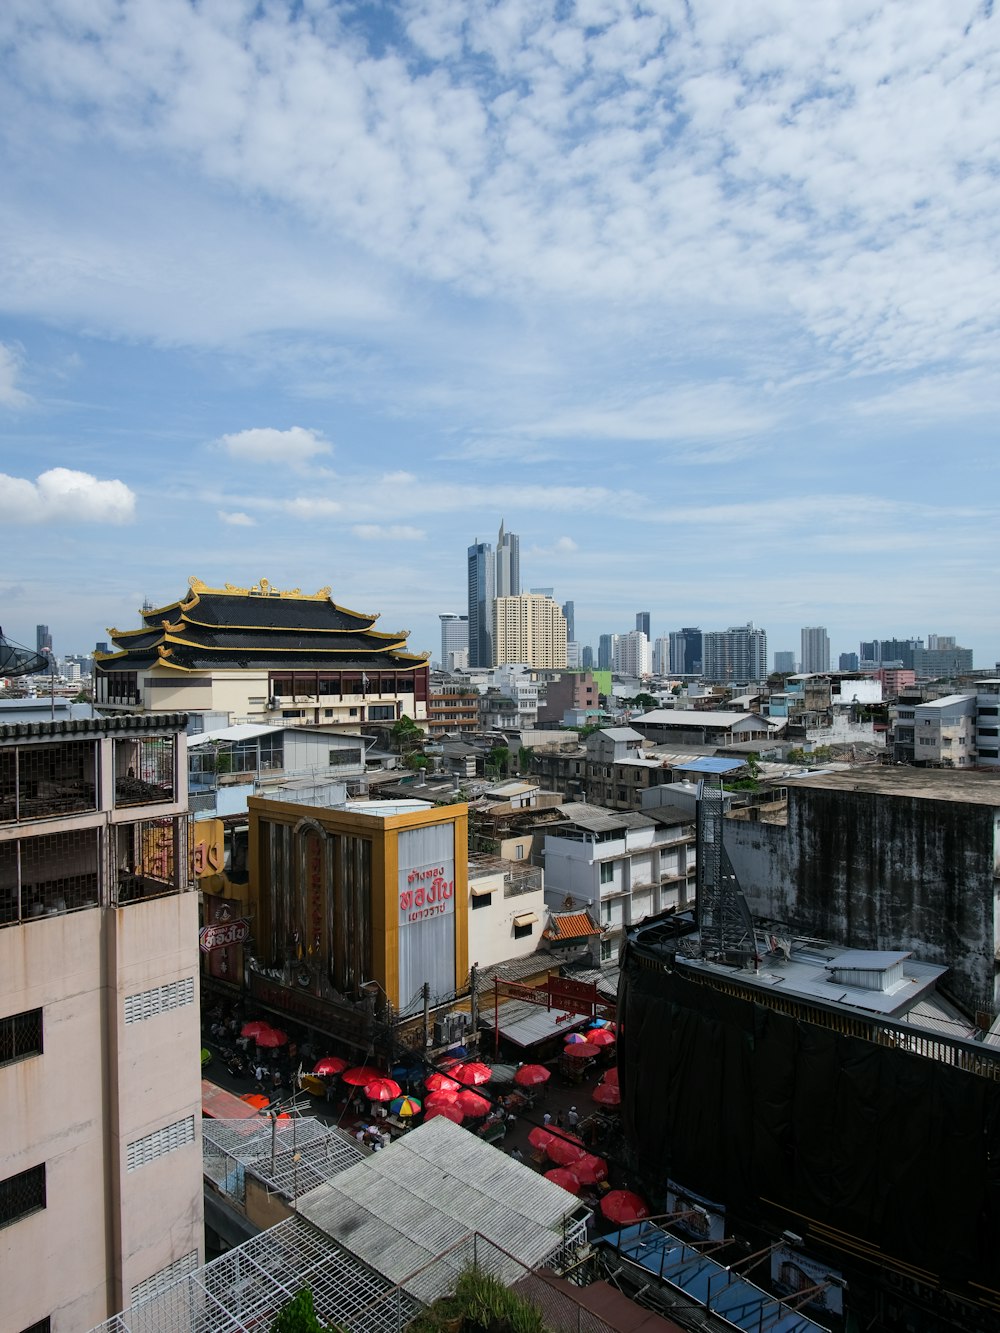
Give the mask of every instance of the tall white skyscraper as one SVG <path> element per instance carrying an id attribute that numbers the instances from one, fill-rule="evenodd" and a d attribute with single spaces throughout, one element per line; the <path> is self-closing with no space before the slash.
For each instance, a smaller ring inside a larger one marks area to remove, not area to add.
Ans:
<path id="1" fill-rule="evenodd" d="M 800 669 L 801 673 L 824 673 L 830 671 L 830 646 L 828 634 L 824 627 L 815 626 L 801 628 Z"/>
<path id="2" fill-rule="evenodd" d="M 493 636 L 496 665 L 521 664 L 541 668 L 565 668 L 567 664 L 566 622 L 559 605 L 550 598 L 532 594 L 495 599 Z"/>
<path id="3" fill-rule="evenodd" d="M 702 637 L 703 664 L 702 673 L 705 680 L 713 683 L 740 684 L 762 681 L 767 677 L 767 654 L 766 631 L 756 628 L 752 621 L 744 626 L 735 626 L 723 631 L 705 632 Z"/>
<path id="4" fill-rule="evenodd" d="M 638 630 L 617 636 L 617 641 L 614 647 L 612 668 L 615 673 L 624 676 L 639 678 L 651 674 L 651 651 L 649 641 L 643 631 Z"/>
<path id="5" fill-rule="evenodd" d="M 446 613 L 439 616 L 441 624 L 441 651 L 440 664 L 445 669 L 453 669 L 453 654 L 469 651 L 469 627 L 468 616 Z"/>
<path id="6" fill-rule="evenodd" d="M 495 597 L 520 596 L 519 545 L 519 538 L 517 534 L 506 532 L 501 520 L 495 556 Z"/>

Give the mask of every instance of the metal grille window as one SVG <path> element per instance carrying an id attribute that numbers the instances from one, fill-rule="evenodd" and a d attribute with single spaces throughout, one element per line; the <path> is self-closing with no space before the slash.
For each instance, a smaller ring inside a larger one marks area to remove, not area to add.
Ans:
<path id="1" fill-rule="evenodd" d="M 0 926 L 33 918 L 59 914 L 99 905 L 99 835 L 96 828 L 48 834 L 43 836 L 0 842 Z"/>
<path id="2" fill-rule="evenodd" d="M 43 1052 L 42 1009 L 36 1009 L 0 1019 L 0 1065 L 11 1063 Z"/>
<path id="3" fill-rule="evenodd" d="M 124 1008 L 125 1024 L 133 1024 L 193 1003 L 194 999 L 194 978 L 190 977 L 179 981 L 169 983 L 138 993 L 126 997 Z"/>
<path id="4" fill-rule="evenodd" d="M 64 741 L 59 743 L 15 747 L 0 753 L 0 820 L 26 820 L 74 812 L 95 810 L 97 806 L 96 773 L 96 743 L 92 741 Z"/>
<path id="5" fill-rule="evenodd" d="M 146 737 L 115 740 L 114 745 L 115 803 L 117 807 L 149 804 L 174 800 L 174 741 L 172 737 Z"/>
<path id="6" fill-rule="evenodd" d="M 195 1271 L 198 1267 L 198 1251 L 194 1250 L 154 1273 L 148 1278 L 132 1287 L 130 1294 L 130 1305 L 136 1306 L 159 1294 L 167 1287 L 179 1279 Z"/>
<path id="7" fill-rule="evenodd" d="M 175 850 L 175 841 L 181 830 L 171 817 L 118 826 L 114 833 L 115 841 L 116 876 L 114 893 L 117 906 L 179 891 Z"/>
<path id="8" fill-rule="evenodd" d="M 127 1171 L 131 1172 L 169 1153 L 194 1142 L 195 1132 L 193 1115 L 166 1126 L 128 1144 L 127 1149 Z"/>
<path id="9" fill-rule="evenodd" d="M 41 1164 L 0 1181 L 0 1227 L 4 1227 L 46 1207 L 46 1188 L 45 1165 Z"/>

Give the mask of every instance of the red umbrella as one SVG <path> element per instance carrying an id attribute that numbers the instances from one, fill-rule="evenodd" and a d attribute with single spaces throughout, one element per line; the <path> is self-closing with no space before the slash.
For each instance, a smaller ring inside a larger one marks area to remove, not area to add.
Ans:
<path id="1" fill-rule="evenodd" d="M 424 1079 L 424 1085 L 429 1092 L 448 1091 L 457 1092 L 461 1086 L 456 1080 L 438 1072 L 433 1072 Z"/>
<path id="2" fill-rule="evenodd" d="M 569 1043 L 564 1047 L 563 1056 L 578 1059 L 585 1059 L 597 1057 L 601 1052 L 599 1047 L 593 1045 L 589 1042 L 584 1042 L 580 1043 Z"/>
<path id="3" fill-rule="evenodd" d="M 607 1070 L 600 1082 L 604 1085 L 619 1086 L 619 1072 L 617 1066 Z"/>
<path id="4" fill-rule="evenodd" d="M 450 1072 L 450 1077 L 467 1086 L 475 1086 L 487 1084 L 492 1076 L 492 1070 L 484 1064 L 475 1062 L 468 1062 L 454 1067 Z"/>
<path id="5" fill-rule="evenodd" d="M 604 1082 L 597 1086 L 592 1093 L 593 1100 L 602 1105 L 612 1107 L 619 1106 L 621 1102 L 621 1095 L 619 1087 L 615 1084 Z"/>
<path id="6" fill-rule="evenodd" d="M 588 1155 L 585 1147 L 581 1141 L 575 1137 L 553 1135 L 552 1140 L 545 1150 L 550 1159 L 562 1166 L 571 1166 L 584 1157 Z"/>
<path id="7" fill-rule="evenodd" d="M 443 1117 L 456 1124 L 461 1124 L 464 1119 L 464 1114 L 457 1105 L 437 1105 L 425 1111 L 424 1124 L 438 1117 Z"/>
<path id="8" fill-rule="evenodd" d="M 388 1102 L 401 1095 L 402 1090 L 399 1084 L 392 1079 L 381 1076 L 364 1085 L 364 1095 L 370 1100 L 376 1102 Z"/>
<path id="9" fill-rule="evenodd" d="M 600 1209 L 607 1220 L 621 1224 L 629 1224 L 651 1215 L 649 1209 L 640 1196 L 628 1190 L 611 1190 L 600 1200 Z"/>
<path id="10" fill-rule="evenodd" d="M 614 1033 L 607 1029 L 596 1029 L 589 1032 L 587 1036 L 587 1042 L 592 1045 L 600 1047 L 606 1047 L 614 1044 L 616 1038 Z"/>
<path id="11" fill-rule="evenodd" d="M 425 1105 L 429 1108 L 445 1106 L 458 1106 L 458 1092 L 446 1090 L 431 1092 L 425 1099 Z"/>
<path id="12" fill-rule="evenodd" d="M 491 1110 L 491 1104 L 488 1099 L 474 1092 L 470 1089 L 463 1089 L 455 1095 L 455 1104 L 463 1111 L 466 1116 L 477 1118 L 484 1116 Z"/>
<path id="13" fill-rule="evenodd" d="M 243 1024 L 241 1031 L 241 1036 L 251 1038 L 256 1038 L 261 1031 L 269 1030 L 270 1024 L 263 1020 L 252 1020 Z"/>
<path id="14" fill-rule="evenodd" d="M 608 1171 L 606 1161 L 595 1155 L 587 1154 L 572 1164 L 572 1170 L 581 1185 L 594 1185 L 607 1178 Z"/>
<path id="15" fill-rule="evenodd" d="M 258 1047 L 269 1048 L 276 1048 L 288 1043 L 288 1035 L 283 1031 L 278 1029 L 268 1028 L 260 1032 L 255 1039 Z"/>
<path id="16" fill-rule="evenodd" d="M 524 1064 L 514 1074 L 514 1082 L 520 1086 L 527 1087 L 539 1086 L 547 1082 L 551 1076 L 551 1072 L 542 1065 L 534 1064 Z"/>
<path id="17" fill-rule="evenodd" d="M 574 1195 L 578 1195 L 580 1190 L 580 1182 L 572 1170 L 562 1167 L 555 1167 L 544 1173 L 545 1178 L 557 1184 Z"/>
<path id="18" fill-rule="evenodd" d="M 348 1068 L 348 1063 L 344 1058 L 333 1056 L 327 1056 L 319 1060 L 314 1067 L 314 1074 L 325 1076 L 333 1076 L 341 1073 Z"/>
<path id="19" fill-rule="evenodd" d="M 376 1079 L 380 1079 L 385 1077 L 384 1071 L 368 1066 L 361 1066 L 346 1070 L 342 1075 L 343 1082 L 353 1086 L 362 1087 Z"/>
<path id="20" fill-rule="evenodd" d="M 531 1130 L 528 1136 L 528 1140 L 531 1146 L 542 1151 L 546 1152 L 554 1136 L 549 1130 L 541 1127 L 536 1127 Z"/>

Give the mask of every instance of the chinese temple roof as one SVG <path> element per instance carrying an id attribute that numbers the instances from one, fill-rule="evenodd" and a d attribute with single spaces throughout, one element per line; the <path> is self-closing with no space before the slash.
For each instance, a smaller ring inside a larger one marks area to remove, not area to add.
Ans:
<path id="1" fill-rule="evenodd" d="M 377 615 L 352 611 L 331 601 L 329 587 L 309 595 L 298 590 L 276 591 L 265 578 L 252 587 L 213 589 L 192 577 L 188 596 L 163 606 L 142 611 L 143 625 L 134 630 L 107 629 L 118 652 L 96 655 L 99 670 L 145 670 L 157 664 L 184 671 L 215 669 L 362 670 L 408 670 L 426 665 L 426 656 L 405 651 L 408 631 L 388 633 L 373 629 Z"/>

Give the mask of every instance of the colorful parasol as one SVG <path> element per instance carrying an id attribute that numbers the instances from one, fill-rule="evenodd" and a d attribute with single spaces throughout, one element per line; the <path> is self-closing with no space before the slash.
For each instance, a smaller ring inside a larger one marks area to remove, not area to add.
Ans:
<path id="1" fill-rule="evenodd" d="M 604 1082 L 593 1089 L 592 1094 L 593 1100 L 603 1106 L 616 1107 L 621 1104 L 621 1095 L 619 1087 L 615 1084 Z"/>
<path id="2" fill-rule="evenodd" d="M 551 1072 L 542 1065 L 534 1064 L 524 1064 L 514 1074 L 514 1081 L 518 1086 L 529 1087 L 539 1086 L 547 1082 L 551 1076 Z"/>
<path id="3" fill-rule="evenodd" d="M 389 1102 L 401 1095 L 402 1089 L 396 1081 L 386 1077 L 380 1076 L 363 1085 L 364 1096 L 374 1102 Z"/>
<path id="4" fill-rule="evenodd" d="M 607 1220 L 621 1224 L 630 1224 L 650 1216 L 650 1210 L 640 1196 L 628 1190 L 611 1190 L 600 1201 L 600 1210 Z"/>
<path id="5" fill-rule="evenodd" d="M 282 1030 L 269 1027 L 259 1032 L 255 1039 L 258 1047 L 274 1049 L 286 1044 L 289 1036 Z"/>
<path id="6" fill-rule="evenodd" d="M 385 1077 L 384 1071 L 368 1066 L 361 1066 L 348 1069 L 342 1073 L 342 1081 L 352 1086 L 362 1087 L 376 1079 L 380 1079 Z"/>
<path id="7" fill-rule="evenodd" d="M 463 1112 L 456 1104 L 449 1105 L 439 1105 L 429 1109 L 424 1115 L 424 1124 L 437 1117 L 443 1117 L 457 1124 L 461 1124 L 465 1118 Z"/>
<path id="8" fill-rule="evenodd" d="M 390 1112 L 401 1118 L 410 1118 L 419 1114 L 423 1108 L 420 1099 L 407 1095 L 403 1095 L 392 1100 L 389 1105 Z"/>
<path id="9" fill-rule="evenodd" d="M 488 1114 L 492 1108 L 489 1100 L 468 1088 L 464 1088 L 454 1096 L 456 1105 L 462 1110 L 465 1115 L 471 1118 L 479 1118 Z"/>
<path id="10" fill-rule="evenodd" d="M 587 1154 L 572 1164 L 572 1171 L 582 1186 L 590 1186 L 607 1179 L 608 1170 L 606 1161 L 601 1157 L 591 1154 Z"/>
<path id="11" fill-rule="evenodd" d="M 563 1167 L 556 1167 L 544 1172 L 545 1178 L 560 1186 L 574 1195 L 579 1195 L 581 1183 L 571 1169 Z"/>
<path id="12" fill-rule="evenodd" d="M 424 1079 L 425 1088 L 430 1092 L 445 1091 L 457 1092 L 462 1085 L 456 1080 L 439 1072 L 433 1072 Z"/>
<path id="13" fill-rule="evenodd" d="M 492 1072 L 488 1065 L 476 1062 L 468 1062 L 457 1066 L 449 1071 L 449 1075 L 463 1085 L 468 1086 L 479 1086 L 488 1083 L 492 1076 Z"/>
<path id="14" fill-rule="evenodd" d="M 319 1060 L 314 1066 L 313 1073 L 322 1076 L 333 1076 L 341 1073 L 348 1068 L 348 1061 L 340 1057 L 334 1056 L 327 1056 Z"/>
<path id="15" fill-rule="evenodd" d="M 579 1032 L 571 1032 L 566 1035 L 565 1040 L 566 1045 L 579 1044 L 587 1041 L 588 1037 Z"/>

